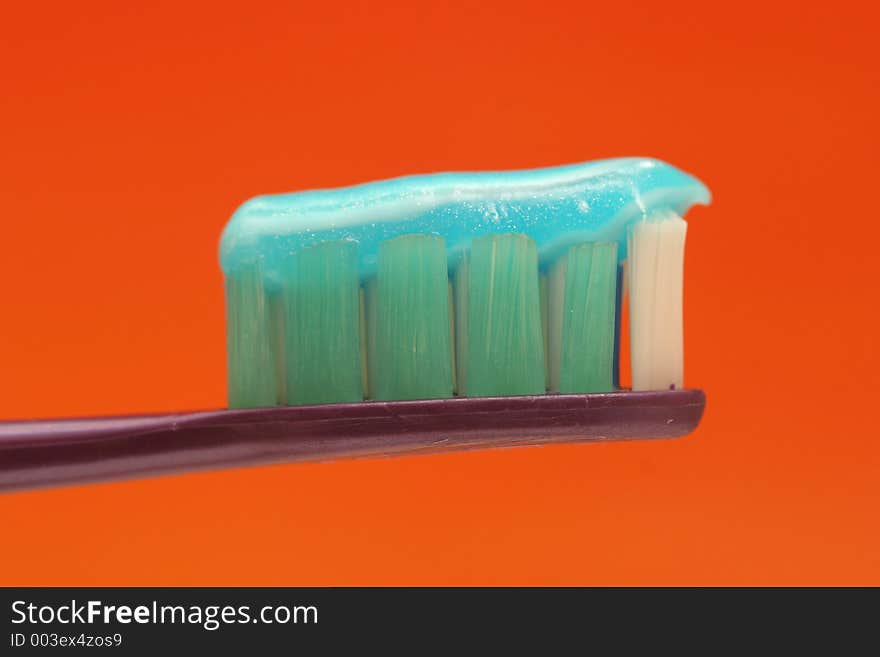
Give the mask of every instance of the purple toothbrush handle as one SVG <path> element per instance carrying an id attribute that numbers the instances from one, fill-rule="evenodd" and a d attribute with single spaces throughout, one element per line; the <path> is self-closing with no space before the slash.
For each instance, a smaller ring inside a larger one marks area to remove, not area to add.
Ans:
<path id="1" fill-rule="evenodd" d="M 333 404 L 316 406 L 206 411 L 172 414 L 53 420 L 35 420 L 0 423 L 0 492 L 278 462 L 331 460 L 340 458 L 383 456 L 570 442 L 677 437 L 692 431 L 700 421 L 706 401 L 702 390 L 673 390 L 667 391 L 430 400 Z"/>

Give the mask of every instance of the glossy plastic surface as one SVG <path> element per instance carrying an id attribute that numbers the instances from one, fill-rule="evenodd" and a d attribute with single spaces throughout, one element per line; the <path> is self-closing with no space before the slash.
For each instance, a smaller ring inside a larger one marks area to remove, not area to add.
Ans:
<path id="1" fill-rule="evenodd" d="M 582 395 L 546 395 L 498 398 L 463 398 L 210 411 L 164 415 L 29 421 L 0 423 L 0 491 L 16 490 L 276 462 L 328 460 L 351 457 L 368 457 L 568 442 L 674 437 L 693 431 L 702 416 L 706 398 L 700 389 L 638 393 L 626 392 Z"/>

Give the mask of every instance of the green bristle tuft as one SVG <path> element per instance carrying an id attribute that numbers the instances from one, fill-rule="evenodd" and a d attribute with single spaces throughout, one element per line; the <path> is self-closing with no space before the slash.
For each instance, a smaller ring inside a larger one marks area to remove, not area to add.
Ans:
<path id="1" fill-rule="evenodd" d="M 292 255 L 284 292 L 285 306 L 287 394 L 288 403 L 295 405 L 359 401 L 363 400 L 362 377 L 359 284 L 357 262 L 357 246 L 353 241 L 325 242 Z"/>
<path id="2" fill-rule="evenodd" d="M 605 392 L 613 390 L 613 375 L 617 266 L 617 243 L 586 243 L 570 248 L 564 259 L 564 291 L 560 310 L 561 316 L 555 321 L 561 324 L 557 334 L 560 340 L 558 350 L 558 392 L 565 393 Z"/>
<path id="3" fill-rule="evenodd" d="M 544 345 L 541 316 L 536 243 L 523 234 L 504 234 L 483 237 L 473 240 L 468 265 L 467 299 L 466 396 L 490 396 L 540 394 L 545 392 Z"/>
<path id="4" fill-rule="evenodd" d="M 278 400 L 276 343 L 273 328 L 273 317 L 267 295 L 265 291 L 259 265 L 253 265 L 238 272 L 226 280 L 227 347 L 228 381 L 228 407 L 233 408 L 247 408 L 271 406 L 276 404 Z"/>
<path id="5" fill-rule="evenodd" d="M 383 400 L 437 398 L 450 397 L 453 391 L 449 310 L 449 293 L 445 241 L 439 237 L 427 235 L 400 236 L 383 243 L 379 247 L 378 262 L 376 312 L 376 399 Z"/>

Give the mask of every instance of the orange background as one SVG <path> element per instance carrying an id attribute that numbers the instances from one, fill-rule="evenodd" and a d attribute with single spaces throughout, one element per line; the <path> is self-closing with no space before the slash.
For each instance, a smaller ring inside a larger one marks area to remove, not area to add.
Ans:
<path id="1" fill-rule="evenodd" d="M 620 155 L 658 156 L 700 176 L 715 193 L 714 205 L 690 213 L 686 282 L 686 380 L 709 394 L 705 422 L 693 436 L 678 441 L 557 447 L 424 457 L 259 468 L 0 496 L 0 583 L 41 585 L 624 584 L 880 584 L 880 453 L 877 414 L 877 118 L 880 113 L 876 10 L 853 2 L 640 2 L 306 3 L 249 1 L 245 3 L 14 3 L 0 22 L 0 187 L 3 191 L 0 328 L 0 417 L 42 417 L 219 407 L 225 398 L 223 301 L 216 249 L 221 228 L 238 203 L 257 193 L 332 186 L 414 172 L 532 167 Z"/>

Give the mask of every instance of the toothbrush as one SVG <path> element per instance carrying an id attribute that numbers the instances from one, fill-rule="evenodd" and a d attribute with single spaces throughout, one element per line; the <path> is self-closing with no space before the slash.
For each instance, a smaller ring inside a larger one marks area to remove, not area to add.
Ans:
<path id="1" fill-rule="evenodd" d="M 698 425 L 706 402 L 702 390 L 684 388 L 682 305 L 685 214 L 693 204 L 709 204 L 709 191 L 697 179 L 661 161 L 644 158 L 623 158 L 535 170 L 411 176 L 345 188 L 256 197 L 241 206 L 224 229 L 219 251 L 226 292 L 228 409 L 175 414 L 0 422 L 0 490 L 16 490 L 285 461 L 325 460 L 565 442 L 674 437 L 687 434 Z M 632 390 L 622 390 L 618 382 L 621 307 L 629 302 Z"/>

